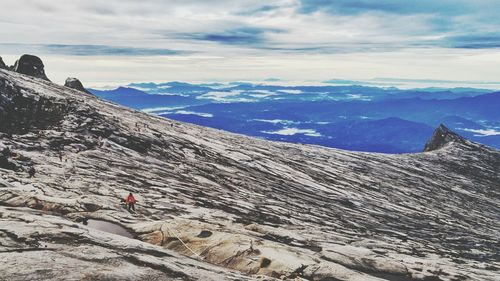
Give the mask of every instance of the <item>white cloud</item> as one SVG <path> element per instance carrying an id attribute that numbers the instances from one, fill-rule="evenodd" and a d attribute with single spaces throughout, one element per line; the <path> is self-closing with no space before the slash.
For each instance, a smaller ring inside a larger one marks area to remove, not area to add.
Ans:
<path id="1" fill-rule="evenodd" d="M 278 92 L 290 94 L 300 94 L 303 92 L 300 90 L 279 90 Z"/>
<path id="2" fill-rule="evenodd" d="M 268 120 L 270 119 L 253 119 L 253 121 L 266 122 L 264 123 L 281 124 L 286 125 L 293 124 L 297 124 L 301 122 L 298 122 L 289 120 L 275 119 Z"/>
<path id="3" fill-rule="evenodd" d="M 496 81 L 500 74 L 500 52 L 498 48 L 466 49 L 449 48 L 445 43 L 460 44 L 454 40 L 463 39 L 466 43 L 472 39 L 463 26 L 471 30 L 489 32 L 491 36 L 483 36 L 497 42 L 498 23 L 495 10 L 483 5 L 493 1 L 474 1 L 474 5 L 468 5 L 460 16 L 452 14 L 441 18 L 439 11 L 422 13 L 385 13 L 366 11 L 355 13 L 333 14 L 321 8 L 309 13 L 302 12 L 300 0 L 254 1 L 238 0 L 204 1 L 200 0 L 150 0 L 146 1 L 124 0 L 99 1 L 95 0 L 2 0 L 1 7 L 2 13 L 0 25 L 0 37 L 4 43 L 24 44 L 14 48 L 0 43 L 0 54 L 10 65 L 32 45 L 45 44 L 123 46 L 122 52 L 134 47 L 136 56 L 95 54 L 88 57 L 81 57 L 39 50 L 39 54 L 45 62 L 49 78 L 57 82 L 63 82 L 67 76 L 78 76 L 88 87 L 144 81 L 207 81 L 264 80 L 270 77 L 278 77 L 286 81 L 323 81 L 335 77 L 355 80 L 388 77 L 428 79 Z M 234 40 L 249 40 L 250 44 L 235 44 Z M 457 10 L 459 5 L 443 5 L 451 10 Z M 173 55 L 162 55 L 163 50 L 173 50 Z M 449 37 L 455 38 L 447 42 L 439 43 Z M 233 30 L 246 30 L 243 35 Z M 335 0 L 327 5 L 335 5 Z"/>
<path id="4" fill-rule="evenodd" d="M 161 93 L 155 93 L 155 95 L 168 96 L 175 96 L 190 97 L 190 95 L 188 94 L 172 93 L 163 93 L 159 92 Z"/>
<path id="5" fill-rule="evenodd" d="M 351 99 L 359 100 L 364 101 L 370 101 L 371 99 L 370 97 L 359 94 L 348 94 L 347 97 Z"/>
<path id="6" fill-rule="evenodd" d="M 500 135 L 500 131 L 497 131 L 493 129 L 473 129 L 463 128 L 465 129 L 461 129 L 464 131 L 476 133 L 474 136 L 480 137 L 485 136 L 493 136 Z"/>
<path id="7" fill-rule="evenodd" d="M 152 108 L 145 108 L 140 110 L 147 113 L 153 113 L 161 111 L 169 111 L 184 108 L 182 107 L 156 107 Z"/>
<path id="8" fill-rule="evenodd" d="M 234 90 L 232 91 L 214 91 L 195 97 L 198 99 L 207 99 L 218 102 L 222 103 L 233 102 L 253 102 L 255 101 L 247 98 L 235 98 L 244 92 L 240 90 Z"/>
<path id="9" fill-rule="evenodd" d="M 175 114 L 191 115 L 195 115 L 207 118 L 209 118 L 213 117 L 213 114 L 207 113 L 202 113 L 190 111 L 186 111 L 182 110 L 180 111 L 176 111 Z"/>
<path id="10" fill-rule="evenodd" d="M 269 90 L 253 90 L 248 92 L 251 94 L 248 94 L 249 96 L 257 98 L 263 98 L 273 96 L 278 94 L 274 92 Z"/>
<path id="11" fill-rule="evenodd" d="M 312 129 L 308 129 L 290 128 L 283 128 L 283 129 L 276 131 L 262 131 L 262 133 L 268 134 L 285 135 L 289 136 L 298 134 L 302 134 L 307 136 L 318 137 L 322 136 L 321 134 Z"/>
<path id="12" fill-rule="evenodd" d="M 215 91 L 209 92 L 205 94 L 199 96 L 196 98 L 203 99 L 224 100 L 226 99 L 224 98 L 232 97 L 240 95 L 243 91 L 239 90 L 234 90 L 232 91 Z"/>

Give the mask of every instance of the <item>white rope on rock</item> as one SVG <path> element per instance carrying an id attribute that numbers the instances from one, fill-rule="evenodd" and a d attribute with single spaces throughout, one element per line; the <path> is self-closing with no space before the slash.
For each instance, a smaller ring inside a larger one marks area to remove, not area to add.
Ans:
<path id="1" fill-rule="evenodd" d="M 160 228 L 160 231 L 163 233 L 162 227 L 165 226 L 167 229 L 168 233 L 173 234 L 173 236 L 179 240 L 183 246 L 187 249 L 193 254 L 197 257 L 201 259 L 203 259 L 203 257 L 202 257 L 191 249 L 177 234 L 164 223 L 163 222 Z"/>

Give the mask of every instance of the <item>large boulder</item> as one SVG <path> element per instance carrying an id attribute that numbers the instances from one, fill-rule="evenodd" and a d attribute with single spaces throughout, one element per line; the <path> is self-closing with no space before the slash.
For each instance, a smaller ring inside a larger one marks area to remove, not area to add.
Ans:
<path id="1" fill-rule="evenodd" d="M 3 61 L 1 56 L 0 58 L 0 69 L 7 69 L 7 67 Z"/>
<path id="2" fill-rule="evenodd" d="M 86 90 L 80 80 L 76 78 L 67 78 L 65 82 L 64 86 L 80 91 L 90 94 L 90 92 Z"/>
<path id="3" fill-rule="evenodd" d="M 42 61 L 39 57 L 31 55 L 26 54 L 21 56 L 21 58 L 17 60 L 14 66 L 13 70 L 19 73 L 50 81 L 47 77 L 44 71 L 44 65 Z"/>

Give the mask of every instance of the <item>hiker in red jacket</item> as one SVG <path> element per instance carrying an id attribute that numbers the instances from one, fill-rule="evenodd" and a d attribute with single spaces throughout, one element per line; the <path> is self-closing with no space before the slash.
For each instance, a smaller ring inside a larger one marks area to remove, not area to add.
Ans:
<path id="1" fill-rule="evenodd" d="M 125 200 L 126 205 L 127 203 L 128 209 L 129 211 L 133 210 L 135 213 L 135 203 L 137 202 L 135 198 L 132 193 L 129 193 L 129 194 Z"/>

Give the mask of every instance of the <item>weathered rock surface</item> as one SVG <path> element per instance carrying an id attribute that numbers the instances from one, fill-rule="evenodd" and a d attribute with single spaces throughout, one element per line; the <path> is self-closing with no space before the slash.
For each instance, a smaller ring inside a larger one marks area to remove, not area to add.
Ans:
<path id="1" fill-rule="evenodd" d="M 80 80 L 76 78 L 67 78 L 65 82 L 64 86 L 80 91 L 90 94 L 90 92 L 86 90 Z"/>
<path id="2" fill-rule="evenodd" d="M 27 75 L 43 79 L 49 81 L 45 73 L 44 69 L 44 65 L 42 61 L 39 57 L 31 55 L 25 54 L 20 57 L 15 63 L 13 70 L 16 72 Z"/>
<path id="3" fill-rule="evenodd" d="M 10 208 L 0 207 L 0 213 L 2 217 L 0 227 L 0 236 L 2 243 L 0 247 L 0 258 L 3 280 L 159 280 L 251 280 L 251 279 L 204 263 L 183 257 L 171 251 L 134 239 L 130 239 L 93 229 L 77 223 L 44 212 L 26 208 Z"/>
<path id="4" fill-rule="evenodd" d="M 123 279 L 130 280 L 235 280 L 267 278 L 324 280 L 498 280 L 500 265 L 500 152 L 465 140 L 449 139 L 443 126 L 435 132 L 444 139 L 432 143 L 425 153 L 398 155 L 353 152 L 312 146 L 270 142 L 169 120 L 124 108 L 89 95 L 31 77 L 0 69 L 0 142 L 10 150 L 7 159 L 22 168 L 0 167 L 0 224 L 0 272 L 9 280 Z M 89 218 L 112 222 L 128 229 L 136 240 L 96 230 L 79 223 Z M 130 214 L 121 205 L 119 200 L 132 191 L 138 199 L 137 214 Z M 26 172 L 33 165 L 37 174 L 31 179 Z"/>

